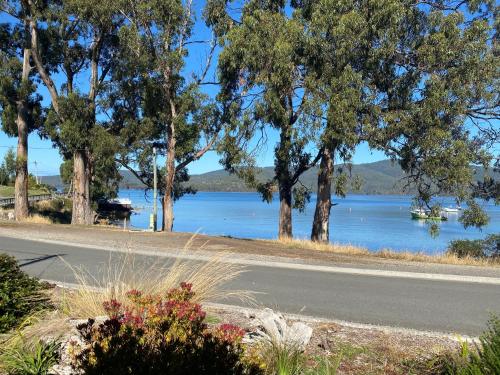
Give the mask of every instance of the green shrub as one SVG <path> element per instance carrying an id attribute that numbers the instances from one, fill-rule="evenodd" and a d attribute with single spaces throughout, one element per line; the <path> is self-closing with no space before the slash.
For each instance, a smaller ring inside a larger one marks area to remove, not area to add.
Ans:
<path id="1" fill-rule="evenodd" d="M 500 319 L 496 317 L 492 317 L 488 323 L 488 328 L 479 338 L 480 344 L 471 347 L 467 342 L 462 342 L 460 353 L 448 353 L 434 358 L 431 362 L 432 374 L 453 375 L 489 375 L 500 374 Z"/>
<path id="2" fill-rule="evenodd" d="M 107 301 L 104 306 L 110 318 L 98 325 L 93 319 L 77 327 L 84 342 L 83 347 L 74 347 L 73 367 L 89 375 L 96 374 L 138 374 L 260 374 L 259 367 L 247 361 L 241 341 L 244 333 L 240 328 L 230 325 L 222 325 L 215 329 L 209 329 L 205 321 L 205 313 L 200 306 L 191 301 L 194 295 L 190 284 L 182 283 L 180 288 L 171 290 L 164 296 L 142 295 L 140 291 L 133 290 L 128 293 L 129 300 L 127 306 L 115 300 Z"/>
<path id="3" fill-rule="evenodd" d="M 43 291 L 47 286 L 39 282 L 37 279 L 30 277 L 20 269 L 15 259 L 5 254 L 0 254 L 0 333 L 3 333 L 19 325 L 28 315 L 45 308 L 49 306 L 49 299 Z"/>
<path id="4" fill-rule="evenodd" d="M 482 240 L 455 240 L 450 242 L 448 250 L 447 249 L 448 254 L 454 255 L 460 258 L 470 257 L 475 258 L 483 258 L 484 256 L 482 245 Z"/>
<path id="5" fill-rule="evenodd" d="M 42 341 L 37 341 L 36 343 L 32 344 L 21 342 L 16 347 L 9 347 L 5 349 L 0 358 L 2 368 L 10 375 L 43 375 L 48 374 L 49 369 L 53 366 L 57 364 L 60 357 L 60 343 L 53 341 L 44 342 Z"/>
<path id="6" fill-rule="evenodd" d="M 500 258 L 500 234 L 493 234 L 486 237 L 486 238 L 483 242 L 483 251 L 485 255 L 486 256 L 492 258 Z"/>
<path id="7" fill-rule="evenodd" d="M 491 258 L 496 259 L 500 258 L 500 235 L 496 234 L 492 234 L 482 240 L 457 240 L 451 241 L 447 253 L 462 258 L 468 257 L 477 258 Z"/>
<path id="8" fill-rule="evenodd" d="M 469 364 L 465 367 L 466 371 L 465 374 L 500 374 L 500 320 L 497 316 L 490 319 L 488 324 L 488 328 L 480 337 L 480 344 L 476 348 L 477 350 L 470 353 L 469 358 Z"/>

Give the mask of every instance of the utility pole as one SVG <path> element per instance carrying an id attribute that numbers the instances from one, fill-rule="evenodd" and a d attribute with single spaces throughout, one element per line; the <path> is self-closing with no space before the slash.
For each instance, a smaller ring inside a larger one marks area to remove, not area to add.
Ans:
<path id="1" fill-rule="evenodd" d="M 150 219 L 150 228 L 154 231 L 158 230 L 157 229 L 157 198 L 158 200 L 157 193 L 157 159 L 157 151 L 156 147 L 153 147 L 153 211 L 152 216 Z"/>

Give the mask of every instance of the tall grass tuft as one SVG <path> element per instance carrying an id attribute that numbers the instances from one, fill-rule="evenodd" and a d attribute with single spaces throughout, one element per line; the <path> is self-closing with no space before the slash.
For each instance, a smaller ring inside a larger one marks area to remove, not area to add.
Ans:
<path id="1" fill-rule="evenodd" d="M 0 357 L 0 369 L 11 375 L 43 375 L 48 374 L 51 367 L 57 364 L 60 356 L 60 351 L 61 345 L 56 341 L 45 341 L 39 340 L 35 342 L 18 341 L 16 345 L 4 348 Z"/>
<path id="2" fill-rule="evenodd" d="M 299 347 L 292 345 L 285 345 L 275 340 L 268 340 L 270 341 L 261 342 L 260 350 L 263 362 L 266 364 L 266 374 L 271 375 L 300 375 L 305 371 L 307 358 Z"/>
<path id="3" fill-rule="evenodd" d="M 181 256 L 188 254 L 194 255 L 190 248 L 192 239 L 175 259 L 158 257 L 148 257 L 135 254 L 130 250 L 123 253 L 111 253 L 108 264 L 96 274 L 84 268 L 75 268 L 69 265 L 73 271 L 78 285 L 76 290 L 64 292 L 61 297 L 61 302 L 64 312 L 71 317 L 78 318 L 96 317 L 106 315 L 102 303 L 113 299 L 127 302 L 126 293 L 131 290 L 139 290 L 143 293 L 153 295 L 164 294 L 169 290 L 176 287 L 182 282 L 191 283 L 196 294 L 193 302 L 200 303 L 205 301 L 232 297 L 248 301 L 252 300 L 251 294 L 246 291 L 225 289 L 224 285 L 239 276 L 244 270 L 242 266 L 233 264 L 225 263 L 221 261 L 225 254 L 221 253 L 214 254 L 208 261 L 202 261 L 187 259 Z"/>

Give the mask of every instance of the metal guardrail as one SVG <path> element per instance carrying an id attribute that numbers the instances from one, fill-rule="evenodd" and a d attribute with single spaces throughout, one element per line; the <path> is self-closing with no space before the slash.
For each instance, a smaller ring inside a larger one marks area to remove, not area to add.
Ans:
<path id="1" fill-rule="evenodd" d="M 33 195 L 27 197 L 29 202 L 34 202 L 46 200 L 56 199 L 65 196 L 65 194 L 57 193 L 50 193 L 48 194 Z M 0 206 L 5 206 L 14 205 L 15 203 L 15 198 L 13 197 L 10 197 L 6 198 L 0 198 Z"/>

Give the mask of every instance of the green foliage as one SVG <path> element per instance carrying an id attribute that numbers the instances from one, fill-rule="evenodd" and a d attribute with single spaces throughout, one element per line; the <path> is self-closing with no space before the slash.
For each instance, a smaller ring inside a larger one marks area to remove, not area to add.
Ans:
<path id="1" fill-rule="evenodd" d="M 35 13 L 36 34 L 39 40 L 38 53 L 43 69 L 37 66 L 40 77 L 49 76 L 43 82 L 51 92 L 52 106 L 47 109 L 47 117 L 41 132 L 42 136 L 51 140 L 59 150 L 67 167 L 76 154 L 83 159 L 86 169 L 79 177 L 89 181 L 91 196 L 82 200 L 83 202 L 94 201 L 102 197 L 115 197 L 120 177 L 115 157 L 118 150 L 117 131 L 103 114 L 107 107 L 103 95 L 109 83 L 106 78 L 114 65 L 118 40 L 117 31 L 123 20 L 117 13 L 117 8 L 97 1 L 70 0 L 63 2 L 44 2 L 30 5 L 30 11 Z M 59 89 L 51 82 L 58 73 L 65 77 Z M 90 79 L 84 90 L 75 83 L 82 79 Z M 73 173 L 65 168 L 64 179 L 72 178 Z M 41 7 L 35 12 L 32 8 L 36 6 Z"/>
<path id="2" fill-rule="evenodd" d="M 464 226 L 466 228 L 471 226 L 479 228 L 489 223 L 489 219 L 488 215 L 484 212 L 478 203 L 471 199 L 468 203 L 468 207 L 463 211 L 459 219 L 459 220 Z"/>
<path id="3" fill-rule="evenodd" d="M 484 257 L 483 249 L 482 244 L 482 240 L 456 240 L 452 241 L 451 240 L 447 253 L 455 255 L 460 258 L 471 257 L 476 258 L 480 258 Z"/>
<path id="4" fill-rule="evenodd" d="M 258 348 L 261 352 L 262 361 L 266 364 L 266 373 L 270 375 L 301 375 L 306 369 L 307 356 L 298 348 L 293 345 L 282 344 L 271 341 L 269 342 L 262 343 L 262 347 Z"/>
<path id="5" fill-rule="evenodd" d="M 306 26 L 297 11 L 286 12 L 287 2 L 245 1 L 240 22 L 229 30 L 225 39 L 224 47 L 219 57 L 219 73 L 222 89 L 218 99 L 228 104 L 230 116 L 228 129 L 218 149 L 222 157 L 221 162 L 227 171 L 236 174 L 261 194 L 264 201 L 271 202 L 274 191 L 278 190 L 281 201 L 280 235 L 291 236 L 291 207 L 303 211 L 310 195 L 310 188 L 300 182 L 301 176 L 318 162 L 314 147 L 321 124 L 321 102 L 311 92 L 308 82 L 311 78 L 307 65 L 306 45 L 307 41 Z M 266 182 L 258 180 L 259 169 L 255 167 L 257 155 L 261 148 L 266 147 L 268 131 L 277 132 L 280 140 L 274 145 L 274 172 Z"/>
<path id="6" fill-rule="evenodd" d="M 405 7 L 393 15 L 402 19 L 401 27 L 396 30 L 395 38 L 401 38 L 402 45 L 390 50 L 380 50 L 389 63 L 373 82 L 384 98 L 380 118 L 384 125 L 382 129 L 372 126 L 371 144 L 385 151 L 387 155 L 399 161 L 404 171 L 408 173 L 407 182 L 415 187 L 419 198 L 428 204 L 432 197 L 441 194 L 454 195 L 458 200 L 470 202 L 472 187 L 475 183 L 473 165 L 480 165 L 488 169 L 493 161 L 491 134 L 495 133 L 494 119 L 498 119 L 498 93 L 496 81 L 499 60 L 494 47 L 489 41 L 497 32 L 494 25 L 495 13 L 489 1 L 478 1 L 479 7 L 461 7 L 449 13 L 440 8 L 437 2 L 431 2 L 428 10 L 413 6 Z M 462 217 L 463 226 L 484 226 L 488 219 L 481 208 L 471 203 L 470 208 Z M 397 57 L 400 50 L 408 50 L 401 56 Z"/>
<path id="7" fill-rule="evenodd" d="M 17 25 L 11 25 L 3 22 L 0 26 L 0 118 L 2 126 L 2 130 L 9 136 L 14 137 L 18 136 L 17 122 L 19 101 L 23 100 L 26 104 L 26 118 L 28 127 L 27 131 L 30 132 L 40 127 L 44 118 L 41 107 L 41 101 L 42 97 L 36 93 L 36 86 L 33 81 L 34 72 L 31 72 L 27 82 L 22 80 L 24 44 L 24 30 Z"/>
<path id="8" fill-rule="evenodd" d="M 481 240 L 457 240 L 451 241 L 447 253 L 454 255 L 460 258 L 468 257 L 477 258 L 489 258 L 496 259 L 500 258 L 500 235 L 496 234 L 492 234 Z"/>
<path id="9" fill-rule="evenodd" d="M 109 319 L 98 325 L 93 319 L 77 327 L 84 341 L 84 347 L 76 348 L 73 366 L 87 374 L 155 374 L 159 373 L 182 374 L 260 374 L 258 367 L 244 360 L 244 349 L 241 342 L 244 332 L 240 328 L 230 325 L 222 325 L 215 329 L 209 329 L 204 321 L 206 316 L 200 305 L 191 302 L 193 295 L 190 284 L 181 283 L 180 288 L 170 290 L 165 296 L 143 295 L 140 291 L 133 290 L 128 293 L 128 299 L 126 307 L 114 299 L 105 303 L 105 308 L 108 313 Z"/>
<path id="10" fill-rule="evenodd" d="M 9 185 L 14 183 L 16 172 L 16 156 L 12 148 L 9 148 L 6 154 L 5 153 L 4 159 L 0 167 L 0 185 Z"/>
<path id="11" fill-rule="evenodd" d="M 496 374 L 500 373 L 500 319 L 497 317 L 492 317 L 489 322 L 487 330 L 480 336 L 480 346 L 477 347 L 477 352 L 471 353 L 470 360 L 470 364 L 468 368 L 473 374 L 473 368 L 475 371 L 480 370 L 482 374 Z"/>
<path id="12" fill-rule="evenodd" d="M 120 62 L 112 72 L 114 83 L 108 97 L 108 105 L 113 109 L 113 123 L 121 128 L 120 133 L 122 146 L 118 158 L 121 164 L 134 171 L 146 186 L 153 187 L 152 159 L 154 146 L 160 156 L 166 155 L 168 148 L 173 149 L 176 164 L 173 185 L 168 187 L 172 192 L 174 199 L 192 191 L 180 184 L 188 181 L 189 177 L 186 166 L 193 161 L 198 159 L 210 149 L 218 134 L 222 125 L 218 106 L 210 97 L 202 92 L 200 86 L 210 65 L 215 46 L 215 39 L 208 44 L 207 53 L 209 57 L 202 73 L 186 73 L 186 60 L 190 53 L 189 43 L 197 37 L 192 35 L 195 16 L 195 11 L 181 1 L 174 0 L 165 2 L 143 2 L 139 7 L 124 1 L 120 3 L 120 10 L 135 23 L 121 27 L 119 34 L 121 42 L 118 55 Z M 220 22 L 228 22 L 224 13 L 225 5 L 219 1 L 208 1 L 205 16 L 208 27 L 217 28 L 219 36 L 227 26 L 219 26 Z M 162 195 L 167 188 L 165 176 L 159 176 L 159 190 Z"/>
<path id="13" fill-rule="evenodd" d="M 459 353 L 455 354 L 449 354 L 441 358 L 437 361 L 439 365 L 435 367 L 437 374 L 454 375 L 487 375 L 500 373 L 500 319 L 494 316 L 489 320 L 487 329 L 479 338 L 480 343 L 471 347 L 467 342 L 463 342 Z"/>
<path id="14" fill-rule="evenodd" d="M 48 374 L 51 367 L 57 364 L 60 357 L 60 351 L 61 345 L 56 341 L 48 341 L 46 342 L 41 340 L 34 343 L 26 343 L 21 341 L 13 347 L 7 347 L 4 352 L 0 357 L 0 365 L 6 370 L 9 375 L 44 375 Z"/>
<path id="15" fill-rule="evenodd" d="M 30 277 L 20 269 L 15 259 L 5 254 L 0 254 L 0 333 L 3 333 L 17 326 L 30 314 L 48 307 L 49 305 L 49 299 L 43 292 L 45 286 L 35 279 Z"/>

